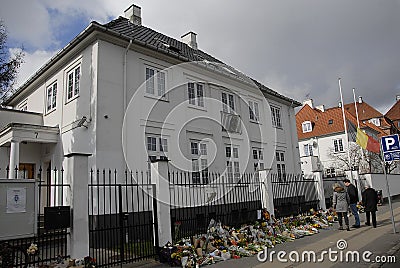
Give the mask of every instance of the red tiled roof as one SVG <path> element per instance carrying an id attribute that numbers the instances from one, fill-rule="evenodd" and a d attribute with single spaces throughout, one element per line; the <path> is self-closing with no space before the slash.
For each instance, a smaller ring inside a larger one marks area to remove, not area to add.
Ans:
<path id="1" fill-rule="evenodd" d="M 307 139 L 309 138 L 337 133 L 344 132 L 344 128 L 342 110 L 340 107 L 335 107 L 327 109 L 323 112 L 315 108 L 313 109 L 308 105 L 304 105 L 296 115 L 296 127 L 299 140 Z M 379 137 L 383 133 L 381 129 L 372 124 L 368 123 L 360 123 L 360 127 L 365 128 L 367 127 L 372 129 L 379 133 Z M 345 115 L 346 119 L 350 121 L 354 126 L 357 126 L 357 122 L 356 117 L 346 110 L 345 111 Z M 310 121 L 312 124 L 312 132 L 303 133 L 302 124 L 305 121 Z"/>
<path id="2" fill-rule="evenodd" d="M 356 102 L 359 119 L 360 121 L 364 121 L 373 118 L 382 118 L 383 114 L 378 111 L 367 103 L 365 102 L 361 102 L 363 103 Z M 353 103 L 345 104 L 345 110 L 352 114 L 354 116 L 356 116 L 354 101 Z"/>
<path id="3" fill-rule="evenodd" d="M 395 121 L 400 120 L 400 100 L 398 100 L 389 110 L 385 115 L 386 118 L 387 116 L 390 120 Z"/>

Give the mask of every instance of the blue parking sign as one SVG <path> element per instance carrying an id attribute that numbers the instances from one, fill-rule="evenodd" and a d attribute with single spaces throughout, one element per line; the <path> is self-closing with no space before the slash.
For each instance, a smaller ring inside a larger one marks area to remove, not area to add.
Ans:
<path id="1" fill-rule="evenodd" d="M 389 152 L 395 152 L 400 151 L 400 148 L 399 137 L 396 133 L 396 135 L 385 136 L 381 138 L 381 144 L 382 150 L 384 153 Z"/>

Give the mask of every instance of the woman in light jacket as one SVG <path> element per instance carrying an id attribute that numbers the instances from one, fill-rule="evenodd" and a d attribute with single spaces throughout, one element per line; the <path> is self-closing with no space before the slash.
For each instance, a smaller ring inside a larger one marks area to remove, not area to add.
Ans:
<path id="1" fill-rule="evenodd" d="M 349 224 L 349 220 L 347 215 L 348 209 L 350 203 L 350 199 L 349 196 L 343 187 L 336 183 L 335 183 L 333 187 L 334 191 L 333 198 L 333 207 L 336 211 L 338 216 L 339 226 L 339 230 L 345 230 L 343 229 L 342 218 L 344 217 L 345 222 L 347 231 L 350 231 Z"/>

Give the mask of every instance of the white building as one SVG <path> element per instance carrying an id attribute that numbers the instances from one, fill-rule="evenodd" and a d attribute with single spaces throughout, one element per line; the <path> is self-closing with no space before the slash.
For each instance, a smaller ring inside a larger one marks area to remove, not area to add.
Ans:
<path id="1" fill-rule="evenodd" d="M 8 107 L 0 109 L 0 177 L 4 177 L 6 167 L 29 170 L 29 177 L 34 177 L 40 167 L 64 167 L 68 179 L 70 172 L 66 156 L 78 153 L 89 154 L 89 167 L 118 169 L 147 170 L 149 160 L 168 156 L 171 164 L 183 170 L 193 171 L 227 171 L 228 178 L 235 179 L 239 173 L 250 172 L 257 168 L 271 168 L 274 173 L 300 173 L 300 163 L 295 125 L 295 115 L 294 108 L 300 104 L 273 91 L 200 50 L 195 33 L 189 32 L 178 41 L 141 25 L 140 7 L 133 5 L 125 11 L 126 18 L 120 17 L 104 25 L 93 22 L 39 70 L 15 92 L 5 98 L 3 104 Z M 200 182 L 206 180 L 200 172 L 192 179 Z M 10 172 L 11 179 L 14 173 Z"/>
<path id="2" fill-rule="evenodd" d="M 299 147 L 301 162 L 301 169 L 304 174 L 310 174 L 321 171 L 324 173 L 324 177 L 344 176 L 344 171 L 359 167 L 361 172 L 372 171 L 376 171 L 372 165 L 374 165 L 373 157 L 362 157 L 361 148 L 355 143 L 357 120 L 349 111 L 345 110 L 345 114 L 350 141 L 345 133 L 343 118 L 343 112 L 341 107 L 334 107 L 326 109 L 323 105 L 314 107 L 312 100 L 308 100 L 303 103 L 303 107 L 297 112 L 296 117 L 297 131 L 299 139 Z M 376 126 L 367 122 L 360 122 L 360 128 L 368 134 L 376 139 L 384 133 Z M 349 154 L 350 158 L 351 163 L 349 163 Z M 350 154 L 347 153 L 349 148 Z"/>

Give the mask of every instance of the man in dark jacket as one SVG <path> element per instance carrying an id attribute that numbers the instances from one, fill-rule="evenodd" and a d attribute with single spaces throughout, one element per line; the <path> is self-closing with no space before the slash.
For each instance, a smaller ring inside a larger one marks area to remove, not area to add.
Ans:
<path id="1" fill-rule="evenodd" d="M 378 197 L 376 191 L 376 190 L 367 185 L 366 185 L 364 190 L 362 194 L 362 203 L 364 207 L 366 214 L 366 225 L 370 226 L 370 213 L 372 216 L 372 223 L 374 228 L 376 228 L 377 223 L 376 222 L 376 216 Z"/>
<path id="2" fill-rule="evenodd" d="M 356 187 L 352 184 L 351 184 L 349 179 L 345 178 L 343 181 L 347 189 L 347 192 L 350 198 L 350 206 L 349 204 L 352 214 L 353 214 L 355 219 L 355 224 L 351 227 L 355 228 L 359 228 L 360 226 L 360 221 L 357 206 L 358 200 L 359 202 L 358 193 Z"/>

